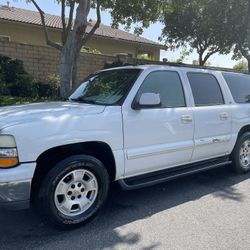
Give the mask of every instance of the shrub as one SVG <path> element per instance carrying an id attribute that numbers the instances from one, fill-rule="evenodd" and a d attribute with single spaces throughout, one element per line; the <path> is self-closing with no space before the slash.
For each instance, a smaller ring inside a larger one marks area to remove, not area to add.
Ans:
<path id="1" fill-rule="evenodd" d="M 4 96 L 1 96 L 0 99 L 0 107 L 3 106 L 14 105 L 25 104 L 41 102 L 50 101 L 53 99 L 47 98 L 39 98 L 23 97 Z"/>
<path id="2" fill-rule="evenodd" d="M 24 69 L 23 66 L 23 62 L 19 60 L 8 58 L 10 57 L 0 55 L 0 74 L 3 81 L 8 84 L 11 83 L 15 82 L 19 74 L 27 74 Z"/>
<path id="3" fill-rule="evenodd" d="M 118 67 L 130 65 L 131 64 L 123 63 L 122 61 L 118 60 L 118 61 L 111 63 L 107 63 L 104 65 L 104 69 L 106 69 Z"/>
<path id="4" fill-rule="evenodd" d="M 9 89 L 12 96 L 21 97 L 37 97 L 38 93 L 37 85 L 33 82 L 33 77 L 27 74 L 20 74 L 16 76 L 16 81 L 10 85 Z"/>
<path id="5" fill-rule="evenodd" d="M 37 83 L 38 95 L 40 97 L 45 97 L 49 96 L 49 93 L 48 88 L 49 88 L 48 84 L 40 83 L 42 82 L 37 82 L 36 85 Z"/>
<path id="6" fill-rule="evenodd" d="M 4 56 L 0 55 L 0 95 L 4 96 L 9 95 L 10 95 L 18 97 L 37 97 L 38 93 L 37 86 L 34 82 L 33 77 L 26 72 L 25 72 L 22 61 L 16 59 L 12 59 L 6 56 Z"/>
<path id="7" fill-rule="evenodd" d="M 36 82 L 31 75 L 25 72 L 22 61 L 16 59 L 12 59 L 8 57 L 0 55 L 0 96 L 6 96 L 10 95 L 14 97 L 43 98 L 47 98 L 51 99 L 52 98 L 57 99 L 59 95 L 59 76 L 55 74 L 49 75 L 46 83 Z"/>
<path id="8" fill-rule="evenodd" d="M 60 84 L 60 80 L 59 76 L 55 74 L 52 74 L 48 76 L 48 83 L 50 86 L 50 91 L 51 95 L 49 95 L 53 97 L 57 97 L 59 96 Z"/>
<path id="9" fill-rule="evenodd" d="M 37 83 L 38 91 L 38 96 L 41 97 L 51 97 L 57 99 L 59 96 L 59 88 L 60 80 L 58 75 L 54 74 L 48 76 L 47 82 L 46 84 L 39 82 Z"/>
<path id="10" fill-rule="evenodd" d="M 0 70 L 0 83 L 3 83 L 4 81 L 4 77 L 3 72 L 2 74 Z"/>
<path id="11" fill-rule="evenodd" d="M 37 91 L 33 83 L 33 79 L 29 74 L 25 72 L 22 61 L 16 59 L 12 59 L 6 56 L 4 56 L 0 55 L 0 83 L 1 81 L 0 90 L 0 95 L 7 95 L 11 94 L 11 95 L 19 97 L 33 97 L 37 95 Z"/>
<path id="12" fill-rule="evenodd" d="M 239 71 L 243 71 L 243 72 L 248 70 L 248 65 L 247 61 L 243 60 L 239 61 L 233 68 L 235 70 Z"/>
<path id="13" fill-rule="evenodd" d="M 0 78 L 0 96 L 9 95 L 10 93 L 10 91 L 6 83 L 2 82 Z"/>

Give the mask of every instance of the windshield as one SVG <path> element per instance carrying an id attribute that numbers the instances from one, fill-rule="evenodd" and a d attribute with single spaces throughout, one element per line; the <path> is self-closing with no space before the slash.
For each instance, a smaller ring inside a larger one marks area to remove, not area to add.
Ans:
<path id="1" fill-rule="evenodd" d="M 100 72 L 91 76 L 79 86 L 69 98 L 70 101 L 80 102 L 92 104 L 107 105 L 121 105 L 124 100 L 128 94 L 133 85 L 137 79 L 141 71 L 140 69 L 119 69 L 115 70 Z"/>

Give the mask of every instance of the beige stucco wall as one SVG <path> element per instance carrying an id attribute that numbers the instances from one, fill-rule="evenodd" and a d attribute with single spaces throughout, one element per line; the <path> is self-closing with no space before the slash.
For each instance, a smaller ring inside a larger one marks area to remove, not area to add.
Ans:
<path id="1" fill-rule="evenodd" d="M 30 74 L 36 79 L 42 82 L 46 82 L 48 78 L 51 74 L 59 74 L 59 51 L 53 48 L 47 46 L 33 45 L 21 43 L 14 42 L 10 42 L 0 38 L 0 55 L 4 55 L 9 57 L 18 59 L 22 61 L 24 66 L 25 70 Z M 105 63 L 117 61 L 117 58 L 115 57 L 100 55 L 96 55 L 88 53 L 81 53 L 79 58 L 78 65 L 78 74 L 77 78 L 79 82 L 91 73 L 103 69 Z"/>
<path id="2" fill-rule="evenodd" d="M 22 61 L 25 69 L 28 73 L 34 76 L 34 78 L 42 82 L 46 82 L 48 78 L 51 74 L 59 74 L 59 51 L 55 49 L 48 46 L 34 45 L 27 44 L 14 42 L 10 42 L 0 37 L 0 55 L 4 55 L 12 58 L 16 58 Z M 97 55 L 89 53 L 81 53 L 79 58 L 78 65 L 78 73 L 77 78 L 79 82 L 87 76 L 92 73 L 99 70 L 103 69 L 105 64 L 108 63 L 117 62 L 118 58 L 113 56 Z M 154 63 L 163 64 L 160 62 L 146 61 L 135 59 L 129 59 L 128 63 L 135 64 L 149 64 Z"/>
<path id="3" fill-rule="evenodd" d="M 42 29 L 40 27 L 36 26 L 17 23 L 3 22 L 1 20 L 0 25 L 0 35 L 6 36 L 10 36 L 10 41 L 22 43 L 26 44 L 39 45 L 43 45 L 45 44 L 45 40 Z M 60 31 L 58 30 L 49 30 L 49 35 L 50 39 L 56 41 L 56 42 L 60 42 Z"/>
<path id="4" fill-rule="evenodd" d="M 160 49 L 153 47 L 155 46 L 142 45 L 137 43 L 133 43 L 128 41 L 115 40 L 107 38 L 97 37 L 93 37 L 85 46 L 91 49 L 96 49 L 104 55 L 114 56 L 116 54 L 123 53 L 132 54 L 134 58 L 143 51 L 147 52 L 151 54 L 152 59 L 158 61 L 160 58 Z M 10 41 L 15 42 L 27 44 L 37 45 L 41 46 L 46 45 L 42 28 L 38 26 L 34 25 L 30 25 L 26 24 L 1 21 L 0 24 L 0 36 L 6 36 L 10 37 Z M 60 43 L 61 31 L 56 29 L 49 29 L 49 35 L 50 39 L 59 43 Z"/>

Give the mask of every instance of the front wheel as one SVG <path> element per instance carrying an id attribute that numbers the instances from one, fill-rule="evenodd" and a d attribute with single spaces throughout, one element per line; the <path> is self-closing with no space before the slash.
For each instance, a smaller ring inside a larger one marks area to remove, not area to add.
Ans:
<path id="1" fill-rule="evenodd" d="M 47 220 L 55 226 L 66 229 L 83 224 L 91 220 L 99 211 L 106 199 L 109 188 L 109 176 L 107 171 L 103 164 L 97 159 L 91 156 L 85 155 L 78 155 L 66 159 L 57 164 L 48 174 L 42 184 L 40 191 L 40 197 L 39 201 L 42 208 L 42 212 Z"/>
<path id="2" fill-rule="evenodd" d="M 232 158 L 233 162 L 232 166 L 234 171 L 241 174 L 244 173 L 248 173 L 250 170 L 250 132 L 247 132 L 240 136 L 238 139 L 232 154 Z"/>

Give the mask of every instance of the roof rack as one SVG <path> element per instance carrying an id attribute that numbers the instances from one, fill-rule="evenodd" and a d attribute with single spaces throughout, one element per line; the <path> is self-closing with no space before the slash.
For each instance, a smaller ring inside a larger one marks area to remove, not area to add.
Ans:
<path id="1" fill-rule="evenodd" d="M 160 65 L 180 67 L 184 67 L 198 69 L 203 69 L 212 70 L 228 72 L 236 73 L 249 74 L 250 74 L 250 72 L 246 71 L 238 71 L 233 69 L 220 67 L 210 66 L 202 66 L 190 64 L 181 63 L 165 62 L 152 62 L 152 65 Z M 135 66 L 144 65 L 151 65 L 148 63 L 140 63 L 136 64 L 130 64 Z"/>

